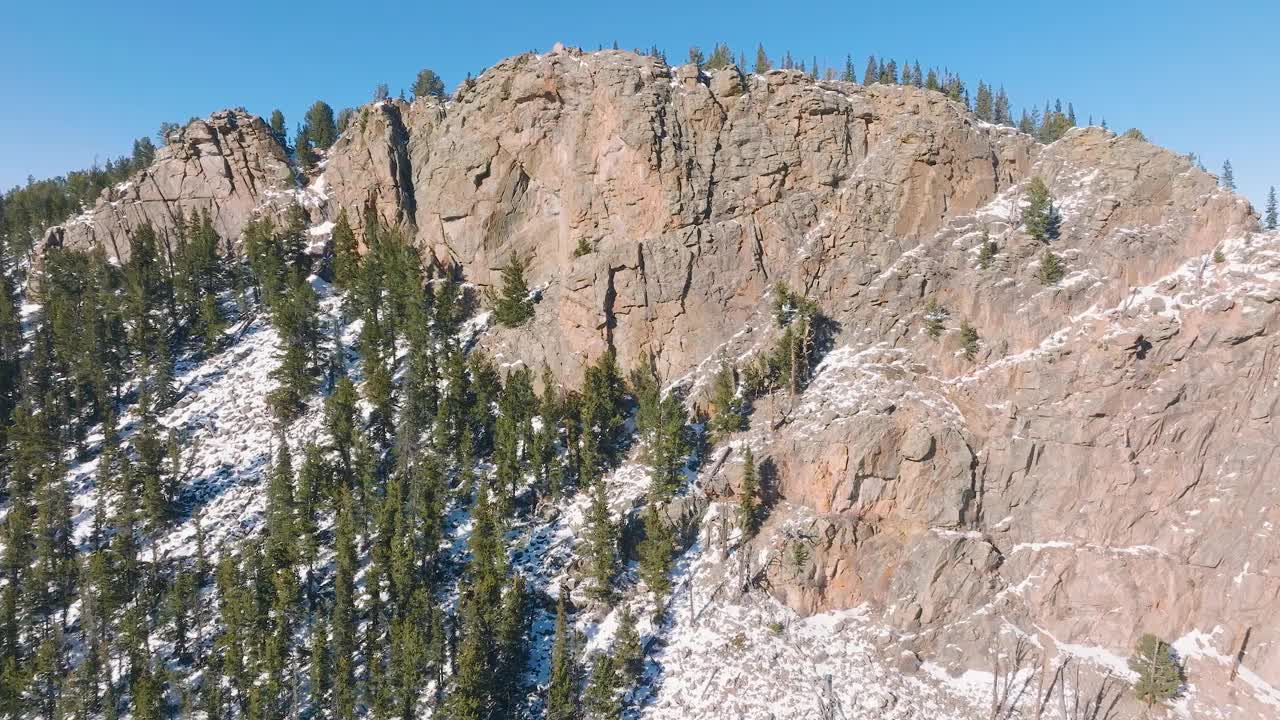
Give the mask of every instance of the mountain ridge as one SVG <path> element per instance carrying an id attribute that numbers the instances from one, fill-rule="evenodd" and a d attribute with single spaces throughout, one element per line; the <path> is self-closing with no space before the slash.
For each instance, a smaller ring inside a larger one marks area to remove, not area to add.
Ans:
<path id="1" fill-rule="evenodd" d="M 874 620 L 877 652 L 945 684 L 946 670 L 988 670 L 983 659 L 1011 633 L 1036 639 L 1046 675 L 1062 658 L 1095 659 L 1103 670 L 1123 673 L 1121 657 L 1143 631 L 1178 640 L 1194 685 L 1178 711 L 1191 716 L 1263 717 L 1280 703 L 1280 639 L 1266 619 L 1276 614 L 1275 485 L 1276 333 L 1280 307 L 1280 237 L 1260 231 L 1253 209 L 1179 155 L 1097 128 L 1076 129 L 1048 147 L 1010 129 L 983 124 L 940 94 L 910 88 L 818 81 L 788 70 L 747 76 L 732 67 L 709 74 L 622 52 L 557 51 L 505 60 L 463 86 L 452 101 L 386 101 L 364 107 L 305 185 L 290 185 L 287 158 L 260 120 L 229 112 L 189 125 L 143 174 L 157 191 L 115 187 L 81 219 L 49 231 L 45 247 L 106 248 L 126 262 L 124 239 L 145 220 L 170 229 L 178 211 L 217 210 L 219 233 L 234 239 L 256 213 L 279 218 L 299 202 L 320 239 L 343 210 L 360 232 L 368 212 L 405 231 L 427 260 L 460 266 L 468 281 L 489 288 L 513 257 L 525 260 L 538 296 L 533 322 L 521 329 L 487 328 L 476 340 L 502 366 L 550 367 L 559 381 L 576 386 L 585 367 L 611 349 L 628 364 L 648 358 L 668 384 L 687 387 L 694 405 L 705 406 L 713 376 L 728 365 L 742 375 L 782 334 L 770 312 L 782 282 L 815 302 L 836 326 L 807 388 L 761 394 L 749 423 L 694 482 L 707 504 L 688 507 L 703 532 L 689 563 L 734 554 L 746 578 L 801 615 L 859 610 Z M 750 546 L 714 531 L 719 504 L 736 495 L 742 447 L 774 463 L 777 503 Z M 1042 178 L 1056 201 L 1061 231 L 1047 243 L 1027 232 L 1025 195 L 1032 178 Z M 1064 275 L 1050 284 L 1036 279 L 1048 252 L 1065 262 Z M 928 331 L 929 301 L 947 311 L 936 339 Z M 988 240 L 998 247 L 986 268 L 978 257 Z M 721 612 L 752 597 L 730 592 Z M 804 545 L 804 562 L 776 560 Z M 651 712 L 680 717 L 659 698 Z"/>

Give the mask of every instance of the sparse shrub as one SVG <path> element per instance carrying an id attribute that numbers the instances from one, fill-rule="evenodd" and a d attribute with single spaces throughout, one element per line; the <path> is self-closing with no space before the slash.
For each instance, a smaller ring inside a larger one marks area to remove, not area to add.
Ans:
<path id="1" fill-rule="evenodd" d="M 1226 258 L 1224 254 L 1221 249 L 1215 249 L 1212 257 L 1214 264 L 1221 264 L 1225 262 Z"/>
<path id="2" fill-rule="evenodd" d="M 743 384 L 748 398 L 754 398 L 772 391 L 782 384 L 793 394 L 802 390 L 812 378 L 813 369 L 825 350 L 832 332 L 832 323 L 814 302 L 794 292 L 784 284 L 780 283 L 775 287 L 774 312 L 775 323 L 783 329 L 783 333 L 768 352 L 762 354 L 743 371 Z"/>
<path id="3" fill-rule="evenodd" d="M 768 623 L 767 628 L 772 635 L 777 636 L 782 636 L 784 629 L 784 627 L 782 623 L 778 621 L 773 621 Z"/>
<path id="4" fill-rule="evenodd" d="M 1060 257 L 1049 250 L 1045 250 L 1041 260 L 1037 276 L 1041 283 L 1045 285 L 1055 285 L 1065 276 L 1065 269 Z"/>
<path id="5" fill-rule="evenodd" d="M 998 251 L 998 247 L 995 242 L 991 239 L 988 233 L 983 232 L 983 241 L 980 247 L 978 258 L 978 265 L 981 269 L 985 269 L 989 268 Z"/>
<path id="6" fill-rule="evenodd" d="M 1145 135 L 1142 131 L 1135 127 L 1129 129 L 1123 133 L 1122 137 L 1135 140 L 1146 141 L 1147 139 Z"/>
<path id="7" fill-rule="evenodd" d="M 960 331 L 963 353 L 966 360 L 971 361 L 975 359 L 980 343 L 980 338 L 976 329 L 972 326 L 966 320 L 961 323 Z"/>
<path id="8" fill-rule="evenodd" d="M 594 244 L 585 237 L 580 237 L 574 250 L 573 255 L 576 258 L 581 257 L 594 252 Z"/>
<path id="9" fill-rule="evenodd" d="M 949 314 L 947 310 L 937 303 L 936 299 L 931 298 L 926 304 L 924 312 L 925 331 L 928 336 L 933 339 L 937 339 L 941 334 L 945 328 L 945 321 Z"/>
<path id="10" fill-rule="evenodd" d="M 794 571 L 798 573 L 802 571 L 808 561 L 809 555 L 808 549 L 802 542 L 798 541 L 792 547 L 792 555 L 791 559 Z"/>

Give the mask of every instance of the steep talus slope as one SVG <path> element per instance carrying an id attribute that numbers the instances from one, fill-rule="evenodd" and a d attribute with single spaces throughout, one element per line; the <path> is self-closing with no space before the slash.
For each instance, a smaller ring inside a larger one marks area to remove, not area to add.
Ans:
<path id="1" fill-rule="evenodd" d="M 1179 709 L 1190 716 L 1267 717 L 1280 707 L 1280 547 L 1273 534 L 1277 521 L 1280 237 L 1259 233 L 1251 208 L 1180 155 L 1097 128 L 1077 129 L 1048 147 L 1012 130 L 983 124 L 939 94 L 907 87 L 816 82 L 795 71 L 743 77 L 732 69 L 706 75 L 627 53 L 559 51 L 507 59 L 463 86 L 452 101 L 385 101 L 362 109 L 312 182 L 316 221 L 346 213 L 358 227 L 368 210 L 412 233 L 425 255 L 461 263 L 468 281 L 489 286 L 513 256 L 527 259 L 540 296 L 535 319 L 523 329 L 489 331 L 479 340 L 505 363 L 549 364 L 564 380 L 577 383 L 582 366 L 612 345 L 626 364 L 652 355 L 665 379 L 689 386 L 697 403 L 722 362 L 743 363 L 772 344 L 771 286 L 781 279 L 818 302 L 838 327 L 832 347 L 805 393 L 759 400 L 749 428 L 732 441 L 765 460 L 779 500 L 758 539 L 746 549 L 695 545 L 691 566 L 713 574 L 716 558 L 804 615 L 863 606 L 878 655 L 928 658 L 902 670 L 937 675 L 984 666 L 1004 627 L 1040 645 L 1048 667 L 1071 656 L 1123 674 L 1123 658 L 1143 631 L 1180 641 L 1193 691 Z M 104 200 L 90 216 L 53 233 L 65 243 L 111 243 L 140 218 L 212 201 L 233 237 L 251 209 L 271 202 L 266 177 L 285 178 L 282 155 L 266 151 L 246 182 L 218 195 L 195 185 L 152 203 L 149 195 Z M 1068 274 L 1050 287 L 1036 279 L 1045 248 L 1021 227 L 1022 199 L 1031 176 L 1046 180 L 1063 218 L 1053 245 Z M 697 482 L 712 515 L 737 484 L 738 451 L 710 465 Z M 929 299 L 949 311 L 945 332 L 932 340 L 922 322 Z M 973 361 L 961 352 L 960 321 L 970 322 L 982 338 Z M 985 236 L 999 247 L 989 268 L 976 261 Z M 171 144 L 155 167 L 171 167 L 183 150 Z M 710 597 L 724 617 L 740 595 Z M 656 714 L 681 715 L 659 698 Z M 683 656 L 690 675 L 703 667 Z"/>

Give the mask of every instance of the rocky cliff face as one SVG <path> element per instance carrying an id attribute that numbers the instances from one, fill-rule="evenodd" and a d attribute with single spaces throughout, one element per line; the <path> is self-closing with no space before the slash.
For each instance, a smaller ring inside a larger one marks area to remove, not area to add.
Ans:
<path id="1" fill-rule="evenodd" d="M 239 109 L 216 112 L 206 120 L 198 120 L 171 135 L 151 166 L 129 180 L 105 191 L 95 206 L 65 224 L 51 229 L 45 239 L 47 245 L 81 248 L 102 246 L 110 256 L 123 261 L 129 256 L 131 232 L 148 222 L 163 236 L 173 230 L 180 217 L 208 211 L 221 237 L 237 239 L 247 223 L 263 206 L 280 200 L 286 208 L 294 195 L 293 173 L 287 156 L 262 119 Z"/>
<path id="2" fill-rule="evenodd" d="M 766 460 L 778 501 L 748 556 L 746 574 L 805 614 L 865 605 L 887 624 L 881 651 L 922 656 L 950 669 L 984 666 L 995 636 L 1012 627 L 1043 649 L 1046 667 L 1071 656 L 1123 674 L 1123 658 L 1143 631 L 1178 640 L 1195 693 L 1180 708 L 1193 716 L 1271 717 L 1280 704 L 1280 545 L 1275 538 L 1280 490 L 1280 237 L 1259 233 L 1253 210 L 1183 158 L 1145 142 L 1087 127 L 1047 147 L 1013 130 L 982 123 L 937 93 L 907 87 L 816 82 L 794 71 L 746 77 L 733 68 L 707 75 L 626 53 L 560 51 L 505 60 L 459 90 L 451 103 L 386 101 L 362 109 L 311 183 L 317 221 L 345 211 L 358 224 L 369 209 L 414 236 L 425 255 L 460 263 L 470 281 L 489 285 L 512 256 L 529 260 L 531 281 L 542 288 L 536 319 L 524 329 L 488 331 L 480 340 L 504 362 L 547 363 L 572 383 L 583 365 L 612 345 L 625 363 L 652 356 L 665 378 L 701 393 L 722 362 L 743 362 L 772 343 L 771 286 L 781 280 L 817 301 L 838 326 L 834 344 L 805 393 L 759 400 L 750 425 L 698 481 L 710 499 L 732 496 L 743 446 Z M 121 256 L 123 235 L 144 218 L 163 225 L 178 209 L 211 208 L 230 237 L 288 181 L 288 166 L 258 120 L 225 113 L 188 128 L 130 188 L 112 190 L 92 212 L 51 234 L 64 243 L 102 243 Z M 1053 249 L 1065 261 L 1066 278 L 1048 287 L 1035 277 L 1044 249 L 1021 225 L 1021 199 L 1033 175 L 1047 181 L 1063 218 Z M 944 333 L 932 340 L 924 330 L 924 307 L 932 299 L 949 312 Z M 979 331 L 979 351 L 967 360 L 957 330 L 963 320 Z M 988 268 L 976 261 L 985 236 L 1000 250 Z"/>

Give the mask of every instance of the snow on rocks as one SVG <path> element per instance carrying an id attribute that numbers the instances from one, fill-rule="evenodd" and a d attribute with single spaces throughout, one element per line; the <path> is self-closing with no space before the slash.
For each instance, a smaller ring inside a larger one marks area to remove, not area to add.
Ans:
<path id="1" fill-rule="evenodd" d="M 716 718 L 758 719 L 823 717 L 824 708 L 835 708 L 835 716 L 851 720 L 927 718 L 939 720 L 968 720 L 980 706 L 967 690 L 962 693 L 943 671 L 939 677 L 905 672 L 883 658 L 877 643 L 885 634 L 866 607 L 802 618 L 766 594 L 753 592 L 733 597 L 717 579 L 726 561 L 719 551 L 698 543 L 689 552 L 668 612 L 670 621 L 661 646 L 651 655 L 647 670 L 653 693 L 639 711 L 639 717 L 659 719 Z"/>

